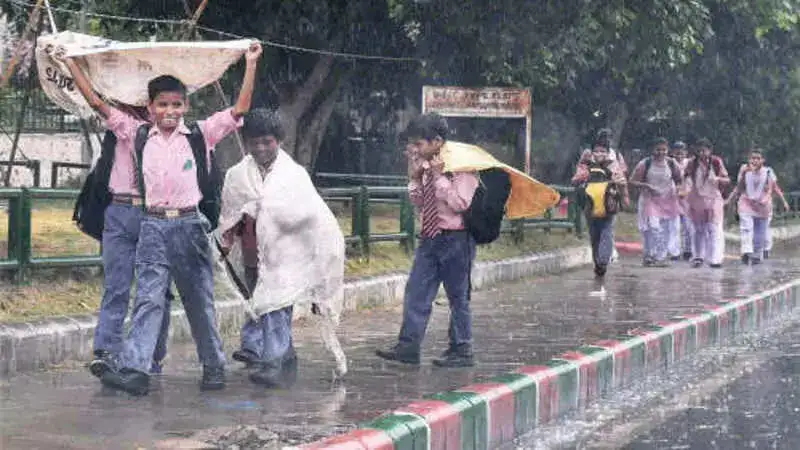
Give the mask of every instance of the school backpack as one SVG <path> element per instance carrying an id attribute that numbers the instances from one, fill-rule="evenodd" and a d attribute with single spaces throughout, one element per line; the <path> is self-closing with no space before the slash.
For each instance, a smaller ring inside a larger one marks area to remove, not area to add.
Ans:
<path id="1" fill-rule="evenodd" d="M 724 168 L 724 163 L 722 159 L 716 155 L 711 155 L 711 162 L 710 166 L 716 176 L 720 175 Z M 698 168 L 698 161 L 696 157 L 687 164 L 684 175 L 687 178 L 693 179 L 694 175 Z M 719 184 L 718 189 L 724 196 L 725 192 L 725 187 Z"/>
<path id="2" fill-rule="evenodd" d="M 110 131 L 106 131 L 101 146 L 101 154 L 95 165 L 88 174 L 84 182 L 74 207 L 72 220 L 81 231 L 96 240 L 101 241 L 104 227 L 104 219 L 105 211 L 111 202 L 112 196 L 108 187 L 112 168 L 114 161 L 117 142 L 116 136 Z"/>
<path id="3" fill-rule="evenodd" d="M 586 216 L 590 218 L 597 219 L 610 217 L 616 214 L 621 210 L 622 198 L 622 193 L 617 184 L 612 182 L 612 173 L 608 168 L 595 164 L 589 164 L 589 179 L 580 190 L 579 194 L 580 202 L 583 206 Z"/>
<path id="4" fill-rule="evenodd" d="M 505 207 L 511 191 L 511 183 L 509 174 L 498 167 L 479 171 L 479 184 L 473 196 L 470 206 L 463 215 L 467 231 L 472 235 L 477 244 L 487 244 L 493 242 L 499 237 L 503 218 L 505 214 Z"/>
<path id="5" fill-rule="evenodd" d="M 667 158 L 666 160 L 670 169 L 673 182 L 677 185 L 681 183 L 682 179 L 681 169 L 680 168 L 675 160 L 671 158 Z M 644 161 L 644 168 L 643 181 L 646 182 L 649 171 L 652 164 L 652 157 L 647 157 Z"/>
<path id="6" fill-rule="evenodd" d="M 211 158 L 207 158 L 207 149 L 205 139 L 198 124 L 189 125 L 190 133 L 187 137 L 192 151 L 196 167 L 197 181 L 202 197 L 198 207 L 199 211 L 208 219 L 213 229 L 217 228 L 219 220 L 221 204 L 222 173 L 215 159 L 214 152 L 209 153 Z M 134 144 L 137 166 L 137 177 L 143 200 L 146 193 L 142 168 L 143 151 L 152 125 L 144 124 L 138 128 Z"/>

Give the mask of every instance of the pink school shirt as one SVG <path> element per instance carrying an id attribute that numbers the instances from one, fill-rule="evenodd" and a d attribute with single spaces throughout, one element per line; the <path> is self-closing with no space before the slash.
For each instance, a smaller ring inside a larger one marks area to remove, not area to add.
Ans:
<path id="1" fill-rule="evenodd" d="M 690 189 L 688 197 L 688 203 L 690 208 L 689 215 L 694 223 L 698 225 L 710 223 L 715 224 L 723 223 L 724 219 L 724 200 L 717 184 L 710 179 L 709 171 L 713 170 L 707 163 L 701 162 L 693 178 L 692 179 L 691 174 L 687 174 L 688 185 Z M 714 176 L 719 177 L 727 177 L 728 174 L 723 165 L 721 168 L 721 173 Z"/>
<path id="2" fill-rule="evenodd" d="M 744 165 L 740 170 L 738 188 L 741 193 L 738 202 L 738 206 L 739 214 L 745 214 L 760 218 L 768 218 L 772 216 L 773 208 L 773 194 L 779 190 L 774 172 L 766 167 L 762 167 L 758 172 L 750 172 L 744 173 Z"/>
<path id="3" fill-rule="evenodd" d="M 448 175 L 438 173 L 434 174 L 431 170 L 426 170 L 423 174 L 423 183 L 428 181 L 429 177 L 434 176 L 434 184 L 437 210 L 439 217 L 440 230 L 464 230 L 463 214 L 469 207 L 479 182 L 476 174 L 472 172 L 454 172 Z M 411 181 L 408 186 L 410 199 L 413 204 L 421 209 L 423 201 L 423 184 L 417 181 Z"/>
<path id="4" fill-rule="evenodd" d="M 126 135 L 120 132 L 124 125 L 129 120 L 133 120 L 137 123 L 143 123 L 119 110 L 112 108 L 109 115 L 104 124 L 106 128 L 114 133 L 117 139 L 114 160 L 111 170 L 109 182 L 109 189 L 112 194 L 119 195 L 125 195 L 140 196 L 136 179 L 136 174 L 133 153 L 135 133 L 134 136 Z"/>
<path id="5" fill-rule="evenodd" d="M 677 217 L 680 213 L 680 207 L 677 193 L 677 189 L 672 178 L 672 173 L 668 159 L 660 163 L 653 160 L 646 180 L 644 175 L 646 163 L 644 159 L 635 166 L 633 173 L 633 179 L 640 182 L 644 182 L 653 185 L 656 189 L 656 194 L 647 189 L 641 189 L 639 200 L 640 213 L 643 217 L 668 218 L 672 218 Z"/>
<path id="6" fill-rule="evenodd" d="M 146 206 L 158 208 L 188 208 L 196 206 L 202 198 L 197 182 L 196 165 L 188 139 L 191 130 L 182 122 L 170 136 L 164 136 L 156 126 L 151 128 L 148 140 L 143 150 L 142 168 L 146 192 L 145 198 Z M 206 143 L 208 159 L 210 157 L 213 147 L 228 135 L 242 125 L 242 120 L 233 118 L 232 109 L 227 109 L 214 114 L 205 121 L 198 122 Z M 112 109 L 112 113 L 107 121 L 108 128 L 120 139 L 130 140 L 131 144 L 125 148 L 133 161 L 133 143 L 138 129 L 144 122 Z"/>

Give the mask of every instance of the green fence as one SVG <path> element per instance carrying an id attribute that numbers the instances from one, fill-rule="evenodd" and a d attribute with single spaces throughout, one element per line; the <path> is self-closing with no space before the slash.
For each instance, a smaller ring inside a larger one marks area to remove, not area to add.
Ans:
<path id="1" fill-rule="evenodd" d="M 323 197 L 329 204 L 342 204 L 351 211 L 352 231 L 346 238 L 350 250 L 369 257 L 371 244 L 383 242 L 397 242 L 409 253 L 414 250 L 416 238 L 414 208 L 410 202 L 406 188 L 397 186 L 359 186 L 353 187 L 319 189 Z M 43 256 L 34 254 L 33 241 L 34 222 L 36 213 L 35 204 L 42 201 L 63 202 L 62 208 L 69 208 L 80 191 L 65 189 L 14 188 L 0 190 L 0 204 L 6 203 L 8 216 L 7 257 L 0 260 L 0 270 L 14 273 L 16 281 L 23 281 L 32 270 L 71 267 L 100 266 L 102 262 L 99 252 L 92 254 Z M 513 235 L 519 241 L 523 240 L 525 229 L 540 229 L 546 232 L 555 229 L 569 230 L 579 235 L 583 232 L 582 216 L 574 199 L 574 188 L 556 186 L 562 195 L 570 200 L 567 217 L 555 218 L 555 211 L 551 210 L 541 219 L 516 220 L 504 224 L 502 231 Z M 378 205 L 397 205 L 399 224 L 397 231 L 378 233 L 371 231 L 372 208 Z"/>

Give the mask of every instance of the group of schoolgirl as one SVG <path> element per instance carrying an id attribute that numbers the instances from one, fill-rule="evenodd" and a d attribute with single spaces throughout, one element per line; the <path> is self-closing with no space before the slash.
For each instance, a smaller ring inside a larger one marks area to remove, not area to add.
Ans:
<path id="1" fill-rule="evenodd" d="M 601 133 L 590 151 L 584 151 L 572 182 L 583 189 L 596 275 L 604 276 L 614 248 L 613 227 L 615 214 L 624 206 L 629 206 L 628 185 L 639 189 L 637 208 L 637 224 L 643 240 L 643 264 L 647 267 L 669 267 L 672 261 L 688 260 L 695 269 L 707 265 L 713 268 L 722 268 L 725 247 L 724 228 L 724 206 L 738 199 L 740 223 L 742 261 L 747 264 L 758 264 L 768 257 L 772 246 L 770 227 L 773 209 L 772 198 L 776 194 L 782 199 L 784 208 L 789 208 L 773 170 L 765 165 L 763 150 L 751 150 L 748 163 L 741 166 L 735 186 L 727 199 L 723 196 L 731 181 L 722 159 L 714 154 L 713 145 L 707 138 L 699 139 L 690 151 L 685 143 L 678 141 L 670 145 L 666 138 L 655 138 L 651 145 L 651 154 L 635 166 L 628 181 L 624 161 L 611 149 L 606 135 Z"/>

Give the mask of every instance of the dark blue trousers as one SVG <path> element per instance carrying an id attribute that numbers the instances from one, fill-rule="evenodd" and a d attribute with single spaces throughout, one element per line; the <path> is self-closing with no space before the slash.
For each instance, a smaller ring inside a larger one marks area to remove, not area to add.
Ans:
<path id="1" fill-rule="evenodd" d="M 432 308 L 432 304 L 438 292 L 440 284 L 444 285 L 450 308 L 449 339 L 451 347 L 466 344 L 471 345 L 472 339 L 470 302 L 471 282 L 471 271 L 476 251 L 475 241 L 466 231 L 444 232 L 433 239 L 423 238 L 415 253 L 414 261 L 405 290 L 403 323 L 400 331 L 399 342 L 403 345 L 419 348 L 424 338 Z"/>

